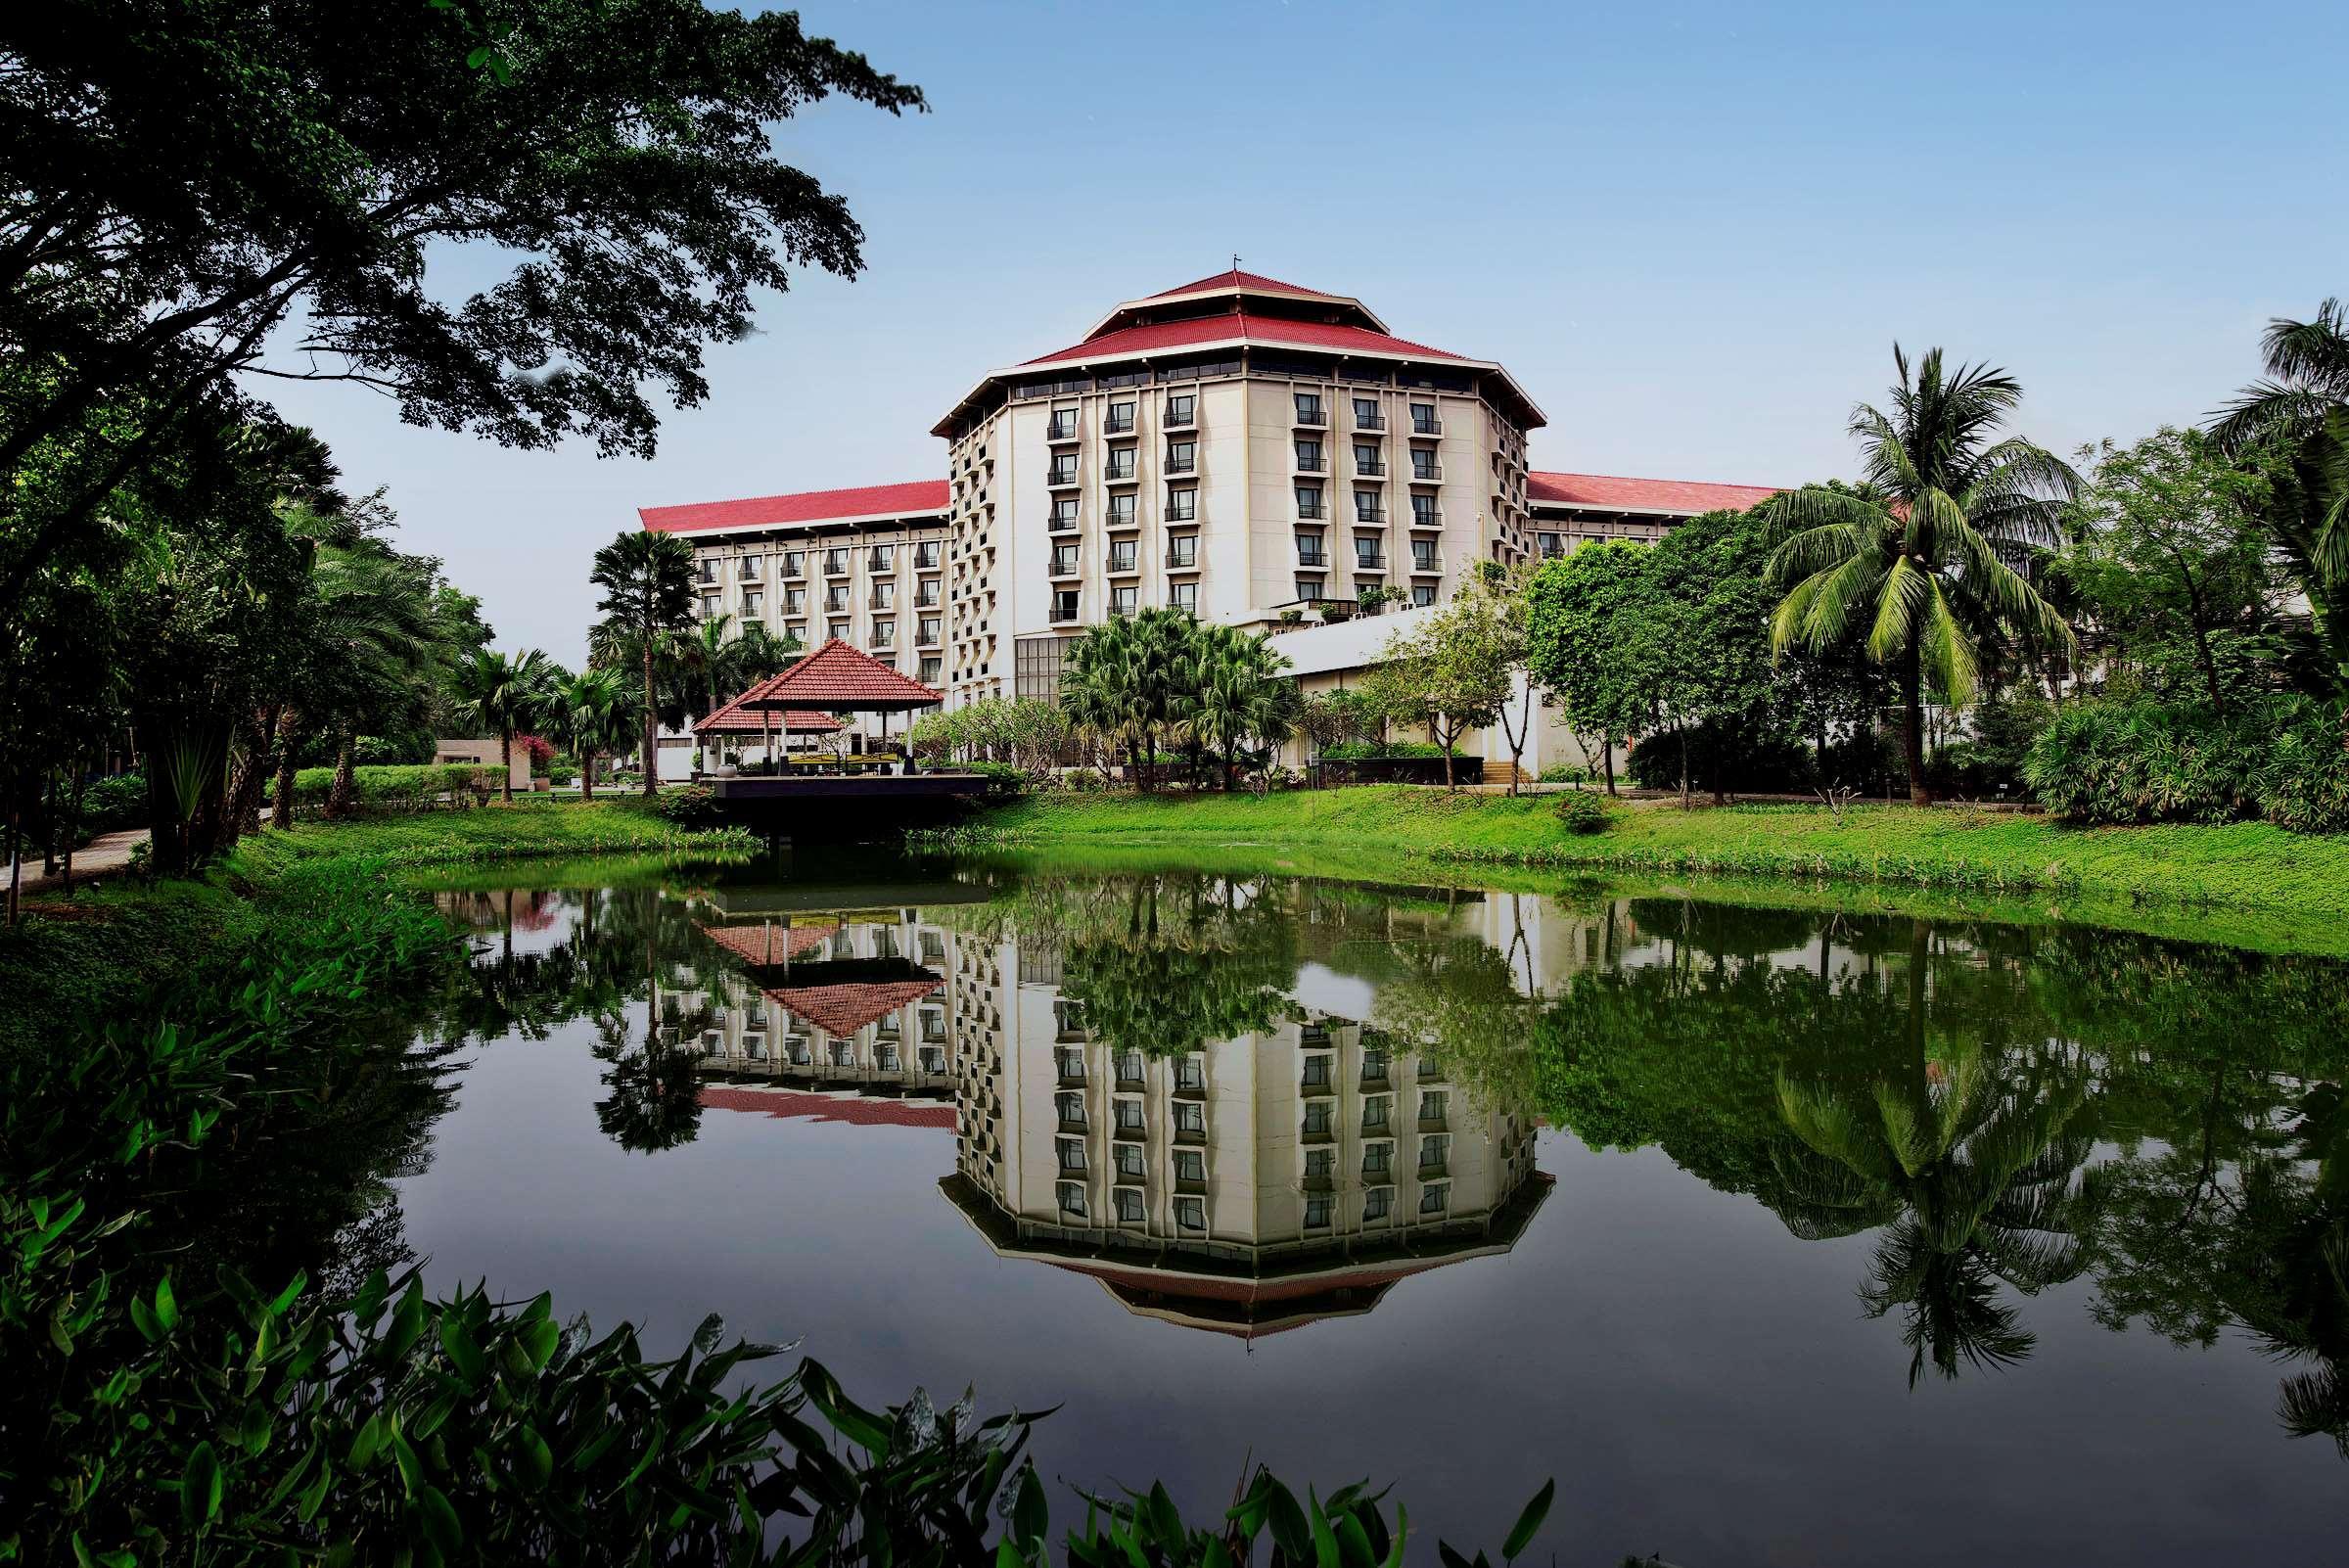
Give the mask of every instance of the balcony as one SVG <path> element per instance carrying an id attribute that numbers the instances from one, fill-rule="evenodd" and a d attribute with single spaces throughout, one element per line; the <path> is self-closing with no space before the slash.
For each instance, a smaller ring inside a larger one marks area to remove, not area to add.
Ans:
<path id="1" fill-rule="evenodd" d="M 1300 1141 L 1307 1146 L 1320 1146 L 1332 1143 L 1335 1137 L 1335 1126 L 1328 1124 L 1314 1125 L 1309 1123 L 1302 1128 L 1300 1134 Z"/>
<path id="2" fill-rule="evenodd" d="M 1046 441 L 1057 444 L 1074 442 L 1079 439 L 1079 421 L 1073 412 L 1065 417 L 1054 417 L 1047 426 Z"/>
<path id="3" fill-rule="evenodd" d="M 896 558 L 894 552 L 875 550 L 868 555 L 868 572 L 879 575 L 893 574 L 896 569 Z"/>
<path id="4" fill-rule="evenodd" d="M 1055 466 L 1047 470 L 1045 484 L 1048 488 L 1063 488 L 1076 486 L 1079 483 L 1078 469 L 1072 466 Z"/>
<path id="5" fill-rule="evenodd" d="M 1295 467 L 1297 472 L 1303 474 L 1324 474 L 1329 472 L 1329 462 L 1326 454 L 1317 453 L 1310 454 L 1300 451 L 1295 454 Z"/>
<path id="6" fill-rule="evenodd" d="M 1121 415 L 1113 411 L 1104 420 L 1104 433 L 1109 436 L 1131 435 L 1135 428 L 1135 417 L 1130 411 Z"/>
<path id="7" fill-rule="evenodd" d="M 1413 414 L 1411 434 L 1416 437 L 1440 437 L 1443 433 L 1443 423 L 1440 418 L 1433 416 L 1422 416 Z"/>
<path id="8" fill-rule="evenodd" d="M 1388 561 L 1382 552 L 1366 554 L 1358 552 L 1353 563 L 1355 573 L 1384 573 Z"/>
<path id="9" fill-rule="evenodd" d="M 1138 527 L 1138 511 L 1129 509 L 1111 509 L 1104 526 L 1110 530 L 1130 530 Z M 1183 521 L 1179 519 L 1171 519 L 1168 521 Z"/>
<path id="10" fill-rule="evenodd" d="M 1416 484 L 1440 484 L 1444 478 L 1441 465 L 1433 462 L 1423 463 L 1414 462 L 1409 478 L 1409 483 Z"/>
<path id="11" fill-rule="evenodd" d="M 1296 407 L 1294 421 L 1296 428 L 1326 429 L 1329 423 L 1327 407 L 1317 404 L 1309 406 L 1301 404 Z"/>
<path id="12" fill-rule="evenodd" d="M 1047 532 L 1056 534 L 1075 532 L 1079 527 L 1079 520 L 1074 514 L 1065 516 L 1055 514 L 1048 519 Z"/>
<path id="13" fill-rule="evenodd" d="M 1325 521 L 1328 515 L 1326 506 L 1319 503 L 1308 503 L 1300 501 L 1297 511 L 1298 519 L 1306 521 Z"/>
<path id="14" fill-rule="evenodd" d="M 1358 504 L 1353 519 L 1358 526 L 1366 527 L 1385 527 L 1388 520 L 1388 514 L 1383 507 L 1364 507 Z"/>
<path id="15" fill-rule="evenodd" d="M 1409 527 L 1416 529 L 1439 529 L 1444 525 L 1441 512 L 1432 508 L 1425 509 L 1413 508 L 1409 520 Z"/>
<path id="16" fill-rule="evenodd" d="M 782 576 L 787 579 L 802 579 L 805 576 L 804 560 L 796 557 L 786 557 L 781 573 Z"/>
<path id="17" fill-rule="evenodd" d="M 1387 473 L 1387 467 L 1382 460 L 1375 458 L 1366 459 L 1357 456 L 1355 463 L 1355 472 L 1358 477 L 1368 478 L 1383 478 Z"/>
<path id="18" fill-rule="evenodd" d="M 1112 552 L 1106 570 L 1109 575 L 1133 575 L 1139 571 L 1137 558 L 1132 552 L 1122 555 Z"/>
<path id="19" fill-rule="evenodd" d="M 1386 422 L 1382 414 L 1375 412 L 1365 413 L 1357 409 L 1353 428 L 1359 432 L 1383 432 L 1386 428 Z"/>
<path id="20" fill-rule="evenodd" d="M 918 630 L 916 641 L 917 648 L 934 648 L 939 646 L 941 641 L 941 631 L 935 623 L 926 623 Z"/>
<path id="21" fill-rule="evenodd" d="M 1197 458 L 1193 456 L 1180 458 L 1170 456 L 1165 462 L 1165 473 L 1170 477 L 1193 475 L 1197 472 Z"/>
<path id="22" fill-rule="evenodd" d="M 895 608 L 894 597 L 876 592 L 868 598 L 868 608 L 877 612 L 893 612 Z"/>
<path id="23" fill-rule="evenodd" d="M 1180 574 L 1194 573 L 1200 570 L 1197 556 L 1194 551 L 1170 556 L 1165 569 L 1172 574 Z"/>
<path id="24" fill-rule="evenodd" d="M 1051 608 L 1049 617 L 1050 623 L 1056 624 L 1064 624 L 1076 623 L 1079 618 L 1079 607 L 1073 603 L 1066 604 L 1056 603 Z"/>
<path id="25" fill-rule="evenodd" d="M 1146 1141 L 1146 1130 L 1139 1121 L 1130 1123 L 1121 1122 L 1115 1125 L 1113 1131 L 1113 1140 L 1120 1142 L 1140 1143 Z"/>
<path id="26" fill-rule="evenodd" d="M 823 571 L 826 576 L 847 576 L 850 571 L 850 560 L 845 551 L 837 554 L 827 556 L 823 563 Z"/>
<path id="27" fill-rule="evenodd" d="M 1300 547 L 1298 555 L 1298 566 L 1303 568 L 1325 569 L 1329 564 L 1329 558 L 1325 551 L 1317 550 L 1308 551 Z"/>
<path id="28" fill-rule="evenodd" d="M 1188 407 L 1179 407 L 1172 401 L 1167 405 L 1163 425 L 1168 429 L 1196 429 L 1198 421 L 1195 400 L 1191 400 Z"/>
<path id="29" fill-rule="evenodd" d="M 1075 552 L 1071 552 L 1065 557 L 1055 556 L 1049 564 L 1048 575 L 1053 577 L 1073 577 L 1081 575 L 1081 560 Z"/>

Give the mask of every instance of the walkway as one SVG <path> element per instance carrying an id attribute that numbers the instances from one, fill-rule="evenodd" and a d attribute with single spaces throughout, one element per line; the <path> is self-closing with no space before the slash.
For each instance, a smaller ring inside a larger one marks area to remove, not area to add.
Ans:
<path id="1" fill-rule="evenodd" d="M 137 829 L 100 835 L 73 855 L 74 882 L 77 889 L 86 883 L 127 867 L 134 847 L 145 843 L 149 836 L 148 829 Z M 25 860 L 22 893 L 26 896 L 63 886 L 62 860 L 59 874 L 45 877 L 40 870 L 40 858 L 36 855 Z M 0 866 L 0 897 L 5 897 L 7 867 Z"/>

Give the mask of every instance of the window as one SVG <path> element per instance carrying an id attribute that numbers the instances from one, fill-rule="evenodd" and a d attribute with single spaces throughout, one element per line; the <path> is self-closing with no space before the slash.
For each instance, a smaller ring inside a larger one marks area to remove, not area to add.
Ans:
<path id="1" fill-rule="evenodd" d="M 1137 515 L 1136 497 L 1131 491 L 1108 496 L 1107 513 L 1107 526 L 1113 529 L 1135 526 Z"/>
<path id="2" fill-rule="evenodd" d="M 1050 571 L 1053 576 L 1072 576 L 1079 571 L 1080 546 L 1075 542 L 1065 542 L 1052 545 Z"/>
<path id="3" fill-rule="evenodd" d="M 1384 563 L 1381 548 L 1381 537 L 1375 534 L 1356 534 L 1355 539 L 1356 567 L 1358 571 L 1380 571 Z"/>
<path id="4" fill-rule="evenodd" d="M 1414 495 L 1410 497 L 1413 526 L 1427 528 L 1440 527 L 1440 516 L 1437 510 L 1436 498 L 1428 495 Z"/>
<path id="5" fill-rule="evenodd" d="M 1325 517 L 1323 485 L 1315 484 L 1300 484 L 1295 490 L 1298 514 L 1301 519 L 1319 519 Z"/>
<path id="6" fill-rule="evenodd" d="M 876 647 L 886 648 L 894 646 L 894 641 L 897 624 L 894 621 L 877 622 L 873 628 L 873 641 Z"/>
<path id="7" fill-rule="evenodd" d="M 782 572 L 784 576 L 796 578 L 804 576 L 805 556 L 803 551 L 794 550 L 785 552 L 782 558 Z"/>
<path id="8" fill-rule="evenodd" d="M 896 583 L 892 581 L 874 583 L 871 595 L 871 607 L 880 610 L 886 610 L 894 607 Z"/>
<path id="9" fill-rule="evenodd" d="M 1565 553 L 1562 533 L 1545 531 L 1538 534 L 1537 538 L 1539 550 L 1543 559 L 1557 559 Z"/>
<path id="10" fill-rule="evenodd" d="M 1317 439 L 1300 438 L 1295 440 L 1296 467 L 1302 472 L 1311 473 L 1322 472 L 1324 468 L 1323 443 Z"/>
<path id="11" fill-rule="evenodd" d="M 941 562 L 941 542 L 937 540 L 926 540 L 915 545 L 915 566 L 921 570 L 936 570 Z"/>
<path id="12" fill-rule="evenodd" d="M 824 560 L 824 570 L 827 575 L 836 576 L 846 576 L 850 570 L 849 561 L 850 553 L 845 547 L 826 550 Z"/>
<path id="13" fill-rule="evenodd" d="M 870 551 L 868 561 L 869 569 L 875 573 L 886 573 L 894 570 L 896 545 L 892 544 L 874 545 Z"/>
<path id="14" fill-rule="evenodd" d="M 1444 1075 L 1439 1062 L 1431 1056 L 1424 1056 L 1419 1059 L 1417 1066 L 1417 1077 L 1423 1081 L 1441 1079 Z"/>
<path id="15" fill-rule="evenodd" d="M 1076 622 L 1079 618 L 1079 591 L 1075 589 L 1063 589 L 1054 591 L 1051 609 L 1051 620 L 1056 623 Z"/>
<path id="16" fill-rule="evenodd" d="M 1082 1139 L 1060 1138 L 1056 1142 L 1059 1169 L 1065 1173 L 1082 1173 L 1086 1169 L 1085 1146 Z"/>
<path id="17" fill-rule="evenodd" d="M 941 658 L 934 656 L 927 656 L 920 659 L 918 679 L 923 684 L 936 687 L 943 676 L 943 666 Z"/>
<path id="18" fill-rule="evenodd" d="M 1365 1177 L 1384 1175 L 1391 1171 L 1393 1144 L 1383 1141 L 1365 1145 L 1362 1170 Z"/>
<path id="19" fill-rule="evenodd" d="M 1327 564 L 1323 549 L 1323 531 L 1317 529 L 1297 529 L 1295 534 L 1299 566 L 1323 566 Z"/>
<path id="20" fill-rule="evenodd" d="M 1326 418 L 1321 397 L 1318 392 L 1294 392 L 1297 422 L 1302 425 L 1316 426 L 1324 424 Z"/>
<path id="21" fill-rule="evenodd" d="M 1134 427 L 1136 403 L 1130 400 L 1111 403 L 1108 408 L 1105 429 L 1108 434 L 1115 435 L 1130 433 Z"/>
<path id="22" fill-rule="evenodd" d="M 1324 1148 L 1307 1151 L 1305 1175 L 1309 1181 L 1318 1180 L 1325 1181 L 1334 1176 L 1335 1150 Z"/>
<path id="23" fill-rule="evenodd" d="M 1194 1091 L 1204 1087 L 1204 1064 L 1197 1055 L 1184 1055 L 1175 1062 L 1175 1085 L 1178 1090 Z"/>
<path id="24" fill-rule="evenodd" d="M 1441 1213 L 1449 1206 L 1449 1182 L 1428 1183 L 1423 1189 L 1418 1211 L 1423 1215 Z"/>
<path id="25" fill-rule="evenodd" d="M 1411 589 L 1411 604 L 1415 607 L 1428 607 L 1437 603 L 1437 587 L 1433 584 L 1422 583 L 1413 585 Z"/>
<path id="26" fill-rule="evenodd" d="M 1129 1187 L 1116 1188 L 1115 1199 L 1117 1218 L 1121 1223 L 1138 1224 L 1143 1222 L 1145 1215 L 1144 1199 L 1141 1193 Z"/>
<path id="27" fill-rule="evenodd" d="M 827 589 L 825 597 L 825 609 L 829 612 L 839 612 L 847 610 L 849 606 L 849 590 L 846 584 L 832 586 Z"/>
<path id="28" fill-rule="evenodd" d="M 843 619 L 828 622 L 828 637 L 845 641 L 849 639 L 852 629 L 850 621 Z"/>
<path id="29" fill-rule="evenodd" d="M 1106 475 L 1107 479 L 1113 482 L 1130 481 L 1136 477 L 1138 458 L 1137 449 L 1131 446 L 1114 448 L 1108 453 Z"/>
<path id="30" fill-rule="evenodd" d="M 1410 405 L 1413 435 L 1431 436 L 1441 434 L 1441 424 L 1437 417 L 1436 404 L 1414 401 Z"/>
<path id="31" fill-rule="evenodd" d="M 717 560 L 714 557 L 703 557 L 698 563 L 698 580 L 704 584 L 715 584 L 718 579 L 718 571 Z"/>
<path id="32" fill-rule="evenodd" d="M 1145 1156 L 1141 1145 L 1129 1142 L 1120 1142 L 1115 1145 L 1115 1166 L 1118 1176 L 1125 1178 L 1139 1179 L 1145 1176 Z"/>
<path id="33" fill-rule="evenodd" d="M 943 623 L 942 618 L 935 616 L 920 617 L 917 623 L 917 644 L 923 646 L 936 646 L 941 640 Z"/>
<path id="34" fill-rule="evenodd" d="M 1168 597 L 1170 606 L 1193 615 L 1197 615 L 1198 597 L 1198 585 L 1196 580 L 1171 581 L 1168 588 Z"/>
<path id="35" fill-rule="evenodd" d="M 1120 1097 L 1114 1100 L 1116 1128 L 1122 1131 L 1138 1131 L 1142 1130 L 1144 1121 L 1142 1104 L 1139 1099 Z"/>
<path id="36" fill-rule="evenodd" d="M 1074 530 L 1078 526 L 1078 500 L 1074 496 L 1053 500 L 1048 525 L 1049 530 L 1056 532 Z"/>
<path id="37" fill-rule="evenodd" d="M 1328 1195 L 1316 1193 L 1308 1195 L 1305 1209 L 1304 1225 L 1308 1228 L 1326 1227 L 1330 1224 L 1332 1204 Z"/>
<path id="38" fill-rule="evenodd" d="M 1206 1221 L 1204 1199 L 1196 1196 L 1180 1196 L 1175 1199 L 1174 1210 L 1177 1226 L 1184 1231 L 1205 1232 Z"/>
<path id="39" fill-rule="evenodd" d="M 1109 548 L 1109 571 L 1116 573 L 1133 572 L 1137 567 L 1136 539 L 1128 537 L 1111 541 Z"/>
<path id="40" fill-rule="evenodd" d="M 1421 1092 L 1419 1108 L 1420 1121 L 1441 1121 L 1447 1116 L 1449 1105 L 1449 1095 L 1441 1089 Z"/>
<path id="41" fill-rule="evenodd" d="M 1364 1196 L 1363 1219 L 1367 1221 L 1383 1220 L 1390 1215 L 1392 1208 L 1392 1188 L 1382 1186 L 1367 1190 Z"/>
<path id="42" fill-rule="evenodd" d="M 1382 421 L 1377 400 L 1373 398 L 1356 397 L 1353 401 L 1355 428 L 1361 431 L 1375 431 L 1382 428 Z"/>
<path id="43" fill-rule="evenodd" d="M 743 596 L 744 615 L 746 619 L 759 619 L 762 617 L 763 595 L 757 589 L 746 589 Z"/>
<path id="44" fill-rule="evenodd" d="M 1441 472 L 1436 461 L 1436 451 L 1431 447 L 1414 447 L 1411 452 L 1412 476 L 1415 481 L 1432 482 L 1441 478 Z"/>
<path id="45" fill-rule="evenodd" d="M 1055 440 L 1069 439 L 1076 436 L 1079 411 L 1075 408 L 1061 408 L 1052 411 L 1047 432 L 1048 438 Z"/>
<path id="46" fill-rule="evenodd" d="M 1325 578 L 1317 576 L 1299 576 L 1294 580 L 1296 600 L 1307 602 L 1319 601 L 1323 596 Z"/>
<path id="47" fill-rule="evenodd" d="M 1072 1217 L 1082 1219 L 1087 1215 L 1085 1191 L 1082 1182 L 1058 1182 L 1058 1199 L 1061 1210 Z"/>
<path id="48" fill-rule="evenodd" d="M 936 578 L 930 578 L 921 580 L 917 587 L 914 600 L 915 605 L 920 608 L 935 607 L 941 602 L 941 584 Z"/>
<path id="49" fill-rule="evenodd" d="M 1391 1100 L 1383 1094 L 1366 1098 L 1363 1103 L 1362 1124 L 1365 1129 L 1386 1127 Z"/>
<path id="50" fill-rule="evenodd" d="M 1389 1055 L 1385 1048 L 1365 1046 L 1362 1052 L 1360 1070 L 1360 1079 L 1364 1084 L 1384 1083 L 1388 1075 Z"/>
<path id="51" fill-rule="evenodd" d="M 1168 565 L 1171 570 L 1190 570 L 1197 566 L 1198 535 L 1192 534 L 1179 534 L 1170 537 L 1168 544 Z"/>
<path id="52" fill-rule="evenodd" d="M 1166 408 L 1166 423 L 1171 427 L 1186 427 L 1195 424 L 1196 399 L 1194 394 L 1185 393 L 1168 397 Z"/>
<path id="53" fill-rule="evenodd" d="M 1169 441 L 1167 449 L 1166 469 L 1169 474 L 1185 474 L 1194 472 L 1196 467 L 1196 443 L 1190 440 Z"/>
<path id="54" fill-rule="evenodd" d="M 796 642 L 805 645 L 806 638 L 806 627 L 805 622 L 795 622 L 786 625 L 785 630 L 790 637 Z"/>
<path id="55" fill-rule="evenodd" d="M 700 601 L 700 612 L 704 619 L 714 619 L 721 613 L 721 601 L 717 595 L 704 595 Z"/>
<path id="56" fill-rule="evenodd" d="M 1356 473 L 1365 476 L 1378 476 L 1384 473 L 1383 463 L 1378 446 L 1374 443 L 1357 442 L 1353 448 Z"/>
<path id="57" fill-rule="evenodd" d="M 1437 570 L 1436 546 L 1435 541 L 1426 539 L 1415 539 L 1410 542 L 1414 571 L 1433 572 Z"/>
<path id="58" fill-rule="evenodd" d="M 1384 525 L 1385 517 L 1379 502 L 1379 493 L 1374 490 L 1357 490 L 1355 494 L 1355 510 L 1357 523 Z"/>
<path id="59" fill-rule="evenodd" d="M 1057 1076 L 1063 1084 L 1080 1084 L 1085 1079 L 1082 1054 L 1074 1048 L 1060 1047 L 1053 1051 Z"/>
<path id="60" fill-rule="evenodd" d="M 1333 1056 L 1325 1053 L 1315 1053 L 1305 1056 L 1303 1067 L 1303 1084 L 1308 1090 L 1318 1089 L 1326 1090 L 1331 1084 Z"/>
<path id="61" fill-rule="evenodd" d="M 1165 520 L 1170 523 L 1192 522 L 1197 519 L 1197 488 L 1193 486 L 1175 486 L 1170 485 L 1167 492 Z"/>
<path id="62" fill-rule="evenodd" d="M 1110 594 L 1110 612 L 1113 616 L 1122 617 L 1133 616 L 1138 607 L 1138 589 L 1132 585 L 1120 585 L 1112 588 Z"/>
<path id="63" fill-rule="evenodd" d="M 1204 1165 L 1204 1151 L 1197 1149 L 1177 1149 L 1174 1153 L 1174 1164 L 1176 1179 L 1183 1182 L 1203 1183 L 1205 1179 Z"/>
<path id="64" fill-rule="evenodd" d="M 796 616 L 805 614 L 806 601 L 806 589 L 800 584 L 786 588 L 784 610 L 787 615 Z"/>
<path id="65" fill-rule="evenodd" d="M 745 582 L 756 582 L 760 580 L 763 563 L 763 557 L 759 555 L 749 555 L 742 558 L 738 565 L 738 578 Z"/>
<path id="66" fill-rule="evenodd" d="M 1448 1159 L 1451 1135 L 1439 1133 L 1423 1136 L 1420 1141 L 1419 1163 L 1422 1171 L 1433 1171 L 1443 1169 Z"/>
<path id="67" fill-rule="evenodd" d="M 1085 1125 L 1083 1098 L 1081 1093 L 1069 1092 L 1055 1095 L 1055 1103 L 1060 1125 L 1066 1128 L 1081 1129 Z"/>
<path id="68" fill-rule="evenodd" d="M 1182 1100 L 1174 1104 L 1175 1128 L 1178 1133 L 1203 1134 L 1205 1130 L 1203 1106 L 1194 1101 Z"/>
<path id="69" fill-rule="evenodd" d="M 1053 458 L 1048 470 L 1047 483 L 1055 484 L 1075 484 L 1077 474 L 1076 458 L 1072 455 L 1064 455 Z"/>
<path id="70" fill-rule="evenodd" d="M 945 1064 L 944 1050 L 935 1046 L 923 1046 L 916 1052 L 921 1073 L 934 1075 L 944 1073 Z"/>
<path id="71" fill-rule="evenodd" d="M 1328 1101 L 1315 1101 L 1305 1105 L 1303 1132 L 1308 1137 L 1327 1137 L 1333 1130 L 1332 1105 Z"/>

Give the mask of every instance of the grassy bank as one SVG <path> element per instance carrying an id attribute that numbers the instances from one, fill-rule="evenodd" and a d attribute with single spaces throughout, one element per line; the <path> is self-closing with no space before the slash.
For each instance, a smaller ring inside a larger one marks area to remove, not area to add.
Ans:
<path id="1" fill-rule="evenodd" d="M 122 876 L 68 899 L 48 895 L 28 900 L 23 926 L 0 934 L 0 992 L 12 1004 L 0 1013 L 0 1053 L 43 1047 L 71 1024 L 101 1020 L 132 999 L 168 985 L 187 985 L 239 963 L 256 945 L 272 940 L 273 923 L 286 915 L 277 898 L 292 881 L 345 874 L 391 889 L 404 874 L 431 868 L 523 858 L 549 860 L 597 855 L 699 855 L 747 853 L 757 842 L 739 829 L 698 833 L 674 827 L 634 799 L 589 803 L 533 801 L 503 807 L 330 824 L 310 823 L 249 837 L 236 853 L 202 878 L 151 883 Z"/>
<path id="2" fill-rule="evenodd" d="M 2043 895 L 2132 905 L 2239 909 L 2331 923 L 2349 914 L 2349 840 L 2293 835 L 2265 824 L 2073 830 L 2040 816 L 1876 806 L 1848 807 L 1839 821 L 1821 807 L 1755 806 L 1682 810 L 1671 803 L 1620 804 L 1602 833 L 1573 836 L 1558 823 L 1556 795 L 1512 798 L 1379 786 L 1257 797 L 1077 795 L 1033 798 L 990 812 L 965 837 L 969 842 L 1141 848 L 1248 848 L 1327 854 L 1357 864 L 1378 859 L 1517 867 L 1585 867 L 1653 876 L 1744 876 L 1822 878 L 1986 895 Z"/>

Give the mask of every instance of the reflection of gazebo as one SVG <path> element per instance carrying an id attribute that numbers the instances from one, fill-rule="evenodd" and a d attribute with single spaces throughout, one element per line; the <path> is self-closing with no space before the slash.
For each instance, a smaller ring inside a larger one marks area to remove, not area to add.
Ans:
<path id="1" fill-rule="evenodd" d="M 739 699 L 720 707 L 692 725 L 697 739 L 760 737 L 764 761 L 774 761 L 775 737 L 781 737 L 787 748 L 789 734 L 833 734 L 843 727 L 840 721 L 826 714 L 805 709 L 783 711 L 748 710 Z"/>
<path id="2" fill-rule="evenodd" d="M 944 695 L 834 637 L 782 672 L 754 686 L 728 706 L 755 714 L 800 711 L 832 714 L 876 713 L 882 715 L 882 739 L 887 739 L 887 715 L 942 706 Z"/>

